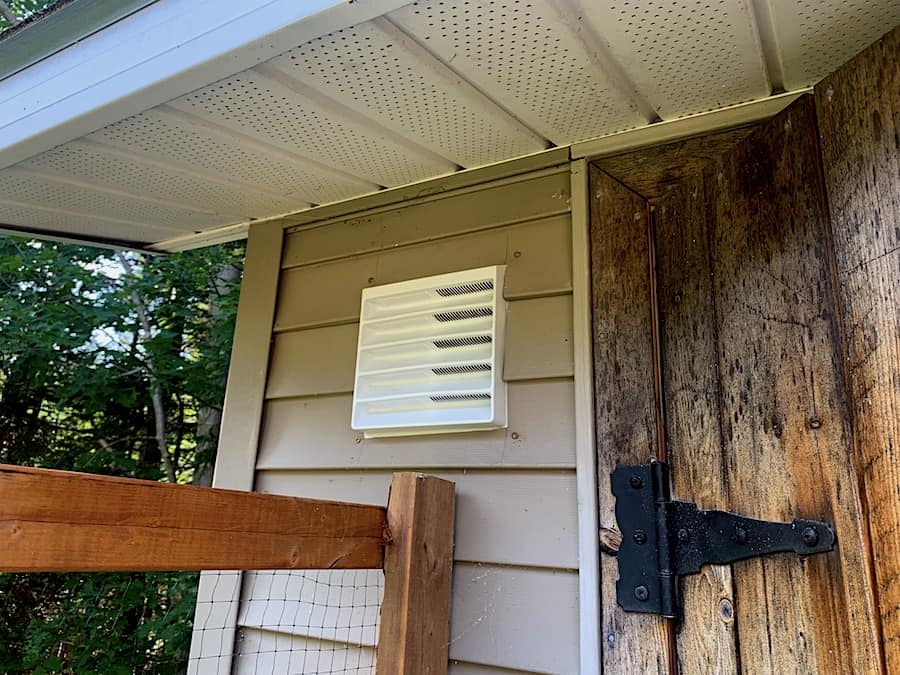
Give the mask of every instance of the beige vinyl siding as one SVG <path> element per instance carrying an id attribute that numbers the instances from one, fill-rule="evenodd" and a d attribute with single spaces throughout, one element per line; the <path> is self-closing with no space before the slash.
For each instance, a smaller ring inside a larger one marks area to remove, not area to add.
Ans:
<path id="1" fill-rule="evenodd" d="M 347 424 L 351 414 L 352 393 L 321 396 L 277 399 L 268 401 L 257 465 L 259 469 L 289 469 L 299 465 L 309 469 L 401 469 L 411 467 L 430 470 L 455 467 L 492 468 L 574 469 L 574 393 L 571 379 L 563 379 L 513 382 L 508 385 L 509 426 L 517 435 L 513 439 L 507 429 L 466 434 L 465 443 L 455 434 L 436 435 L 428 438 L 429 452 L 423 455 L 421 437 L 381 438 L 377 443 L 357 442 L 358 435 Z"/>
<path id="2" fill-rule="evenodd" d="M 393 470 L 421 470 L 456 481 L 458 490 L 454 582 L 450 642 L 451 672 L 457 675 L 505 675 L 531 673 L 575 673 L 578 669 L 578 557 L 574 422 L 571 232 L 568 165 L 381 208 L 290 231 L 285 237 L 254 489 L 266 492 L 384 504 Z M 503 378 L 509 382 L 509 429 L 401 438 L 367 439 L 349 429 L 361 290 L 365 287 L 498 263 L 508 265 L 504 295 L 509 301 Z M 295 600 L 272 604 L 271 597 L 298 598 L 287 578 L 275 594 L 246 575 L 239 621 L 241 632 L 236 672 L 252 672 L 254 653 L 293 644 L 307 657 L 321 649 L 324 658 L 350 658 L 352 667 L 369 659 L 375 636 L 326 633 L 277 618 L 314 610 Z M 284 654 L 268 654 L 261 670 L 303 669 Z M 314 574 L 352 575 L 356 572 L 310 572 Z"/>

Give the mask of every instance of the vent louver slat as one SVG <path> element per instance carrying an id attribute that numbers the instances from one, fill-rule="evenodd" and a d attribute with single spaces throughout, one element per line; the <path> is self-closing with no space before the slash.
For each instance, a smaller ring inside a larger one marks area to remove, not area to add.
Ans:
<path id="1" fill-rule="evenodd" d="M 505 303 L 502 297 L 504 267 L 490 267 L 370 288 L 363 291 L 352 418 L 352 428 L 366 432 L 367 437 L 499 428 L 506 426 L 506 393 L 500 370 L 505 324 Z"/>
<path id="2" fill-rule="evenodd" d="M 476 292 L 493 290 L 493 284 L 492 280 L 486 280 L 473 283 L 470 283 L 454 286 L 435 289 L 435 292 L 442 297 L 448 297 L 458 295 L 476 293 Z"/>
<path id="3" fill-rule="evenodd" d="M 469 319 L 492 316 L 493 312 L 492 307 L 480 307 L 467 309 L 439 312 L 434 314 L 434 318 L 440 322 L 444 322 L 459 321 Z"/>
<path id="4" fill-rule="evenodd" d="M 491 364 L 487 363 L 479 363 L 475 364 L 456 366 L 448 366 L 432 368 L 432 371 L 437 375 L 448 375 L 466 373 L 491 371 Z"/>
<path id="5" fill-rule="evenodd" d="M 438 349 L 444 349 L 487 344 L 489 344 L 493 341 L 490 335 L 480 335 L 476 336 L 472 336 L 455 338 L 451 338 L 435 340 L 433 343 Z"/>

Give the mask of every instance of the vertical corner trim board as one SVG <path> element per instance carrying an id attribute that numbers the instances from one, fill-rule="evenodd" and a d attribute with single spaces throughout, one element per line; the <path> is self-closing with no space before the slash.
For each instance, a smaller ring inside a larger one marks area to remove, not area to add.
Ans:
<path id="1" fill-rule="evenodd" d="M 876 597 L 883 631 L 882 644 L 887 672 L 900 672 L 900 146 L 900 28 L 896 28 L 815 87 L 823 165 L 831 215 L 837 284 L 841 303 L 845 377 L 849 393 L 855 455 L 866 508 L 874 568 Z"/>
<path id="2" fill-rule="evenodd" d="M 659 433 L 656 416 L 654 386 L 653 331 L 649 266 L 649 203 L 601 170 L 592 167 L 590 173 L 592 288 L 593 301 L 596 438 L 600 525 L 608 527 L 615 523 L 614 504 L 608 478 L 616 463 L 643 463 L 658 455 Z M 601 561 L 601 638 L 604 673 L 669 673 L 669 627 L 667 621 L 657 616 L 626 613 L 616 604 L 617 561 L 604 555 Z"/>
<path id="3" fill-rule="evenodd" d="M 284 237 L 283 227 L 276 221 L 250 227 L 228 380 L 213 485 L 217 487 L 242 490 L 252 490 L 268 368 L 272 326 L 274 321 L 277 288 Z M 193 675 L 211 675 L 221 669 L 230 671 L 232 655 L 229 647 L 223 655 L 223 645 L 234 645 L 242 580 L 240 572 L 226 575 L 202 574 L 199 587 L 195 625 L 201 627 L 192 634 L 189 672 Z M 200 616 L 202 607 L 207 607 L 206 616 Z M 204 658 L 212 653 L 219 658 Z M 207 625 L 217 628 L 203 630 Z"/>

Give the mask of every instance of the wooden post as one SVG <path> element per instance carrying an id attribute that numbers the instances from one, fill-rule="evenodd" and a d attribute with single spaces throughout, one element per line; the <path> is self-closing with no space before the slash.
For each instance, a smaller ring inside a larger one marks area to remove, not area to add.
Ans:
<path id="1" fill-rule="evenodd" d="M 380 634 L 377 655 L 377 675 L 441 675 L 447 673 L 450 599 L 454 525 L 455 483 L 415 473 L 399 473 L 394 476 L 387 510 L 388 540 L 385 551 L 385 589 L 381 612 Z"/>
<path id="2" fill-rule="evenodd" d="M 382 566 L 385 507 L 159 483 L 147 481 L 5 465 L 0 465 L 0 572 L 82 572 L 107 571 L 293 569 L 361 569 Z"/>

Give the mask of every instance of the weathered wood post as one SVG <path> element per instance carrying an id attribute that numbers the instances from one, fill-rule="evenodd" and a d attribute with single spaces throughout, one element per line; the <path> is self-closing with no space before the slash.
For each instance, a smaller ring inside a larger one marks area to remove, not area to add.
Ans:
<path id="1" fill-rule="evenodd" d="M 377 657 L 377 675 L 441 675 L 447 673 L 454 525 L 455 483 L 417 473 L 399 473 L 394 475 L 387 510 L 387 540 L 384 559 L 385 583 Z"/>

